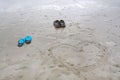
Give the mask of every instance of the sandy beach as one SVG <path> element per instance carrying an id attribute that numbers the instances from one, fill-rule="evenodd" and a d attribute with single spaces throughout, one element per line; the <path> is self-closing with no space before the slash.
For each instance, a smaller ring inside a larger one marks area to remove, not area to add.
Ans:
<path id="1" fill-rule="evenodd" d="M 118 0 L 60 0 L 46 0 L 48 1 L 40 0 L 0 0 L 0 80 L 120 80 L 120 1 Z M 17 47 L 17 41 L 21 38 L 23 38 L 28 35 L 32 36 L 33 39 L 30 45 L 25 44 L 21 47 Z M 55 29 L 53 25 L 53 21 L 58 20 L 64 20 L 67 26 L 63 29 Z"/>

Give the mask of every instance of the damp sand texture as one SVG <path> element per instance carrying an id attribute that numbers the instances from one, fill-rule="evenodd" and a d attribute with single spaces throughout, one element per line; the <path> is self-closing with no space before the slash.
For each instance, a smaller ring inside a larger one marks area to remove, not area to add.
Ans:
<path id="1" fill-rule="evenodd" d="M 35 0 L 37 1 L 31 0 L 12 0 L 8 1 L 4 0 L 0 0 L 0 80 L 120 80 L 120 22 L 120 1 L 118 0 L 68 0 L 63 0 L 59 1 L 55 0 L 46 0 L 48 1 L 40 0 Z M 29 35 L 33 37 L 32 43 L 28 45 L 26 44 L 21 47 L 17 47 L 17 40 L 27 35 Z M 58 19 L 59 20 L 64 20 L 67 26 L 63 29 L 54 29 L 53 22 Z"/>

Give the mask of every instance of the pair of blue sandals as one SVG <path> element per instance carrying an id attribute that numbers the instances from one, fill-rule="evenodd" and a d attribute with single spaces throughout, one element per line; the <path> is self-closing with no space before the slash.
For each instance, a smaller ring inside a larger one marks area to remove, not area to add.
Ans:
<path id="1" fill-rule="evenodd" d="M 27 36 L 24 38 L 22 38 L 18 40 L 18 47 L 21 47 L 25 44 L 23 43 L 30 44 L 32 40 L 32 37 L 31 36 Z"/>

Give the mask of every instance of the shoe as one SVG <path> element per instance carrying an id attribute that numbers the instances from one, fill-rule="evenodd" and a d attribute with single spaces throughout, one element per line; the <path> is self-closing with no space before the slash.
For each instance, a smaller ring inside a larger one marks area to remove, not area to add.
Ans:
<path id="1" fill-rule="evenodd" d="M 60 22 L 61 28 L 65 28 L 66 25 L 65 24 L 64 20 L 60 20 Z"/>
<path id="2" fill-rule="evenodd" d="M 30 36 L 26 36 L 25 38 L 25 42 L 26 44 L 30 44 L 32 40 L 32 37 Z"/>
<path id="3" fill-rule="evenodd" d="M 54 23 L 53 23 L 55 28 L 60 28 L 61 26 L 60 21 L 59 20 L 55 20 Z"/>
<path id="4" fill-rule="evenodd" d="M 22 47 L 24 45 L 25 41 L 25 40 L 26 39 L 22 38 L 18 40 L 18 47 Z"/>

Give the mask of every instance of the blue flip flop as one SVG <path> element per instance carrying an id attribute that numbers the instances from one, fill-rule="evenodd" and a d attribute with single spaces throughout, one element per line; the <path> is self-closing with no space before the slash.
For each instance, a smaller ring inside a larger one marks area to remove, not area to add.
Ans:
<path id="1" fill-rule="evenodd" d="M 26 39 L 22 38 L 18 40 L 18 47 L 22 47 L 24 45 L 25 41 L 25 40 Z"/>
<path id="2" fill-rule="evenodd" d="M 30 44 L 32 40 L 32 37 L 30 36 L 26 36 L 25 38 L 25 42 L 26 44 Z"/>

